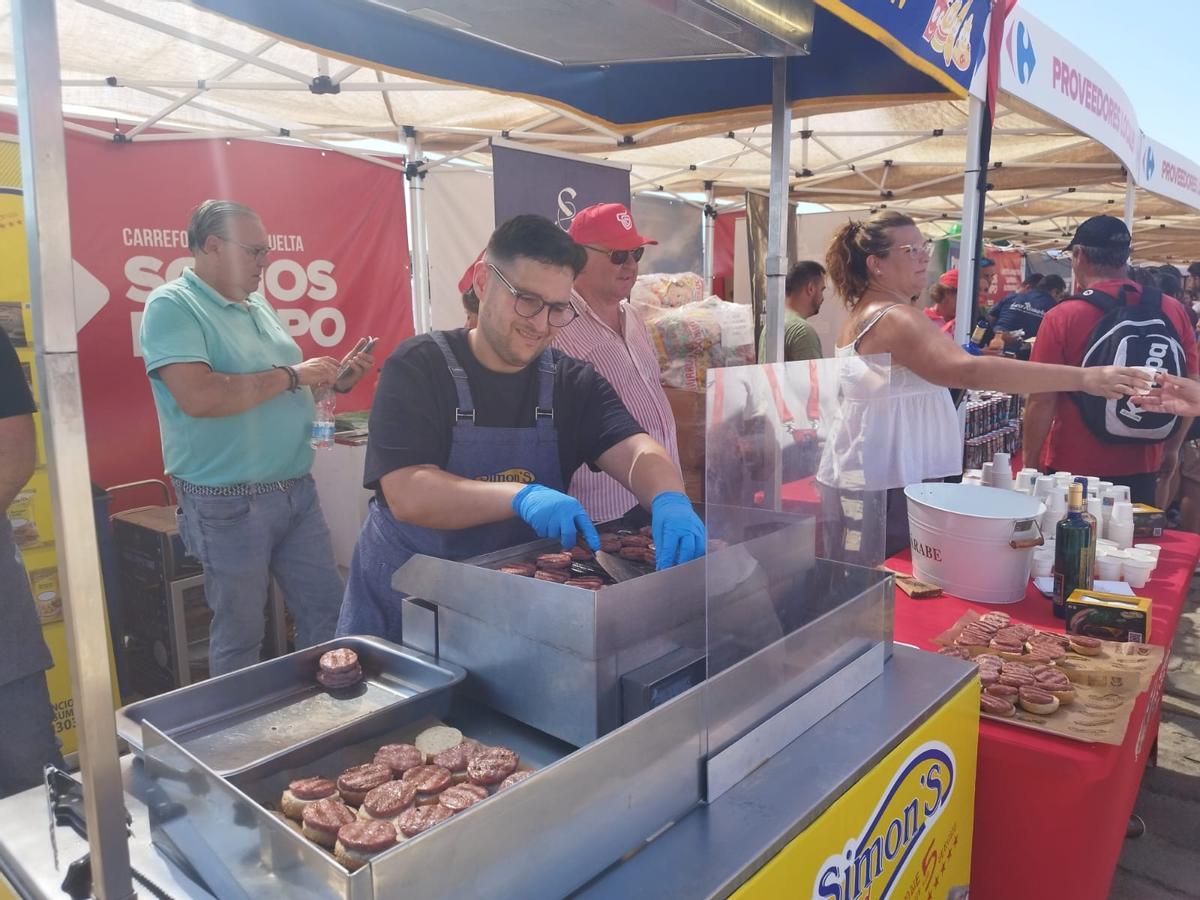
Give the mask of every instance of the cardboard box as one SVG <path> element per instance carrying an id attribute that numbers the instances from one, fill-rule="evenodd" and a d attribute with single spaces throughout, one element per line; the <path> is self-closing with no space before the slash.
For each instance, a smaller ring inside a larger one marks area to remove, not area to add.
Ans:
<path id="1" fill-rule="evenodd" d="M 693 391 L 671 388 L 663 388 L 675 419 L 680 464 L 688 497 L 694 502 L 703 502 L 705 489 L 706 431 L 706 393 L 702 391 Z"/>
<path id="2" fill-rule="evenodd" d="M 1134 522 L 1134 537 L 1161 537 L 1166 526 L 1164 511 L 1146 504 L 1133 504 Z"/>
<path id="3" fill-rule="evenodd" d="M 1080 634 L 1099 638 L 1106 641 L 1144 643 L 1148 642 L 1151 636 L 1152 617 L 1151 613 L 1152 603 L 1151 598 L 1106 593 L 1090 590 L 1076 589 L 1066 601 L 1066 631 L 1070 634 Z"/>

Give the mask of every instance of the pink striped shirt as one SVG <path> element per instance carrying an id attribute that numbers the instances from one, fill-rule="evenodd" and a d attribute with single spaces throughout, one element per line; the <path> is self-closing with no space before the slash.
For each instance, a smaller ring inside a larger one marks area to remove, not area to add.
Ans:
<path id="1" fill-rule="evenodd" d="M 630 413 L 649 435 L 666 449 L 675 463 L 679 464 L 675 422 L 669 403 L 661 386 L 658 358 L 646 326 L 626 300 L 619 305 L 623 324 L 623 336 L 613 331 L 576 292 L 571 300 L 580 315 L 570 325 L 560 330 L 554 340 L 554 345 L 568 355 L 591 363 L 612 385 Z M 635 496 L 606 474 L 593 472 L 585 465 L 573 475 L 569 493 L 580 500 L 594 522 L 605 522 L 618 518 L 638 504 Z"/>

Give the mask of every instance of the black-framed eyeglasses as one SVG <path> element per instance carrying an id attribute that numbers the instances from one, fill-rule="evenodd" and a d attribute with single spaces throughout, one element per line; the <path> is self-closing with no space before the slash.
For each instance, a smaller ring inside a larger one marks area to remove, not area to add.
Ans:
<path id="1" fill-rule="evenodd" d="M 548 325 L 555 327 L 564 327 L 572 323 L 580 313 L 569 303 L 550 303 L 538 296 L 523 292 L 515 288 L 494 264 L 488 263 L 488 267 L 500 280 L 513 297 L 515 310 L 521 317 L 531 319 L 537 317 L 544 308 L 548 308 Z"/>
<path id="2" fill-rule="evenodd" d="M 265 262 L 270 252 L 270 248 L 265 246 L 250 245 L 225 237 L 218 235 L 221 240 L 235 245 L 239 247 L 256 261 L 260 263 Z"/>
<path id="3" fill-rule="evenodd" d="M 933 241 L 928 239 L 918 244 L 898 244 L 893 246 L 894 249 L 903 250 L 906 254 L 910 256 L 918 254 L 925 255 L 931 255 L 932 249 Z"/>
<path id="4" fill-rule="evenodd" d="M 623 265 L 628 259 L 632 255 L 635 262 L 639 262 L 643 256 L 645 251 L 645 246 L 640 246 L 632 250 L 610 250 L 590 245 L 582 245 L 587 249 L 600 253 L 605 254 L 613 265 Z"/>

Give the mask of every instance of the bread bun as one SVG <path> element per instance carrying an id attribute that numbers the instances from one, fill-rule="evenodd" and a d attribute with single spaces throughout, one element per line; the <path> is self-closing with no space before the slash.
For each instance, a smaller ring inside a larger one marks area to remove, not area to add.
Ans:
<path id="1" fill-rule="evenodd" d="M 426 763 L 432 763 L 433 757 L 440 752 L 458 746 L 463 740 L 463 734 L 459 729 L 443 725 L 439 725 L 427 729 L 418 734 L 414 742 L 415 746 L 424 753 Z"/>

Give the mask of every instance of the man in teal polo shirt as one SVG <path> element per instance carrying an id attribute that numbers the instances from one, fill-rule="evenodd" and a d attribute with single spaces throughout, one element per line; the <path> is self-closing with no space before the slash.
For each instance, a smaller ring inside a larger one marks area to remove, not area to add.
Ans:
<path id="1" fill-rule="evenodd" d="M 333 637 L 343 590 L 310 471 L 314 456 L 309 441 L 314 413 L 312 388 L 347 390 L 374 364 L 370 354 L 359 353 L 342 360 L 349 370 L 338 380 L 339 362 L 326 356 L 306 360 L 268 302 L 257 292 L 269 250 L 267 233 L 254 210 L 231 201 L 208 200 L 194 210 L 187 234 L 195 262 L 181 277 L 156 289 L 147 300 L 139 337 L 159 419 L 165 471 L 172 477 L 179 501 L 178 523 L 183 542 L 204 567 L 206 600 L 213 613 L 209 649 L 210 675 L 220 675 L 259 662 L 265 626 L 265 608 L 270 580 L 273 575 L 297 624 L 297 646 L 308 646 Z"/>

